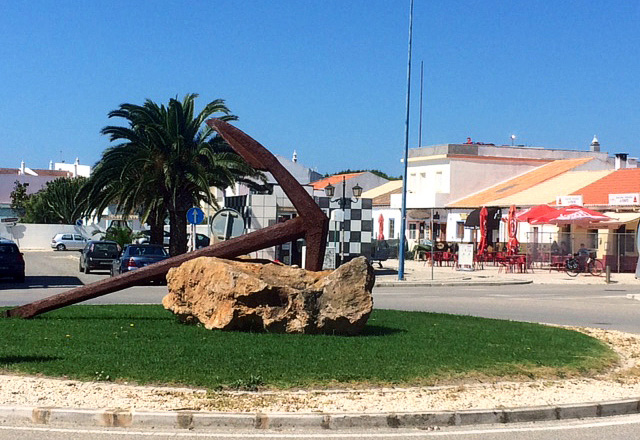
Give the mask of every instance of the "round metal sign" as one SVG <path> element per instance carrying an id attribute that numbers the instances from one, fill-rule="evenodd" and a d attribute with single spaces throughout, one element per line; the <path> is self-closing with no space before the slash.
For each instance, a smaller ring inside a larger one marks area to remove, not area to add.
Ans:
<path id="1" fill-rule="evenodd" d="M 226 208 L 218 211 L 213 217 L 211 221 L 211 231 L 218 240 L 222 241 L 242 235 L 244 232 L 245 227 L 244 220 L 239 212 L 230 208 Z"/>
<path id="2" fill-rule="evenodd" d="M 187 219 L 190 224 L 195 224 L 193 225 L 200 224 L 204 219 L 204 213 L 201 208 L 195 207 L 191 207 L 187 212 Z"/>

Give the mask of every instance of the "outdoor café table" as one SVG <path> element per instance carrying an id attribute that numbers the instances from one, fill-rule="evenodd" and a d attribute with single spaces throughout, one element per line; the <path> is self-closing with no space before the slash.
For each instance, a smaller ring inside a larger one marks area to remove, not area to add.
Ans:
<path id="1" fill-rule="evenodd" d="M 446 251 L 437 251 L 433 253 L 433 263 L 438 265 L 443 267 L 443 263 L 448 266 L 454 263 L 454 254 L 450 252 Z"/>
<path id="2" fill-rule="evenodd" d="M 505 271 L 507 272 L 514 273 L 517 271 L 519 273 L 527 273 L 528 266 L 527 265 L 527 258 L 526 254 L 517 254 L 513 255 L 505 255 L 505 263 L 504 267 Z M 502 265 L 500 269 L 503 269 Z"/>
<path id="3" fill-rule="evenodd" d="M 571 255 L 552 255 L 551 258 L 550 267 L 549 271 L 551 272 L 551 270 L 556 269 L 554 270 L 560 271 L 564 269 L 565 262 L 570 258 L 571 258 Z"/>

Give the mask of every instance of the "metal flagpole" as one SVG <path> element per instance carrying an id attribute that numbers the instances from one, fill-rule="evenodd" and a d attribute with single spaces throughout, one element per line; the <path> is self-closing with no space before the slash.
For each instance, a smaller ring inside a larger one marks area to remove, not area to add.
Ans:
<path id="1" fill-rule="evenodd" d="M 410 0 L 409 29 L 408 56 L 407 81 L 406 110 L 405 135 L 404 158 L 403 186 L 402 197 L 401 224 L 401 230 L 399 246 L 399 259 L 398 280 L 404 280 L 404 263 L 406 224 L 406 206 L 407 184 L 408 151 L 409 131 L 410 96 L 411 65 L 412 31 L 413 5 L 413 0 Z"/>
<path id="2" fill-rule="evenodd" d="M 420 93 L 419 116 L 419 138 L 418 147 L 422 147 L 422 133 L 423 111 L 423 61 L 421 61 L 420 80 Z"/>

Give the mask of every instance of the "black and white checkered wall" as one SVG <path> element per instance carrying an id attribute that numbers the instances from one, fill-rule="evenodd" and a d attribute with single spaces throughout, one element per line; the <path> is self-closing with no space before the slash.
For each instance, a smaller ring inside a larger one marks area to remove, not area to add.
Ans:
<path id="1" fill-rule="evenodd" d="M 371 243 L 373 236 L 372 203 L 372 199 L 359 199 L 355 202 L 346 198 L 343 222 L 330 220 L 327 245 L 336 249 L 338 254 L 340 254 L 341 232 L 341 222 L 344 236 L 342 238 L 344 258 L 347 261 L 358 256 L 363 255 L 367 257 L 371 255 Z M 327 197 L 316 197 L 316 202 L 331 220 L 331 211 L 340 209 L 340 202 L 337 200 L 332 201 Z"/>

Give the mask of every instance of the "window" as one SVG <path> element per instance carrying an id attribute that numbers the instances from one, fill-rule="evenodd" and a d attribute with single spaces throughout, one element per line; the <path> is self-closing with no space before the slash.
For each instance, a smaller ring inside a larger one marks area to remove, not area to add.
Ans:
<path id="1" fill-rule="evenodd" d="M 73 240 L 73 238 L 72 234 L 64 234 L 62 237 L 63 240 Z"/>
<path id="2" fill-rule="evenodd" d="M 617 242 L 618 252 L 623 255 L 627 253 L 634 253 L 635 249 L 635 235 L 633 230 L 627 230 L 625 225 L 621 225 L 616 231 L 615 235 Z"/>
<path id="3" fill-rule="evenodd" d="M 587 232 L 587 245 L 586 243 L 587 248 L 593 249 L 597 249 L 598 247 L 598 230 L 596 229 L 589 229 Z"/>
<path id="4" fill-rule="evenodd" d="M 435 183 L 434 181 L 435 192 L 442 192 L 442 185 L 443 175 L 442 171 L 437 171 L 435 174 Z"/>
<path id="5" fill-rule="evenodd" d="M 409 223 L 409 234 L 408 238 L 411 239 L 416 239 L 417 235 L 416 233 L 417 229 L 417 224 L 415 223 Z"/>
<path id="6" fill-rule="evenodd" d="M 464 237 L 464 223 L 463 221 L 460 221 L 456 222 L 456 238 L 461 239 L 465 238 Z"/>
<path id="7" fill-rule="evenodd" d="M 388 224 L 389 222 L 389 239 L 394 239 L 395 237 L 395 219 L 391 218 L 390 217 Z"/>

